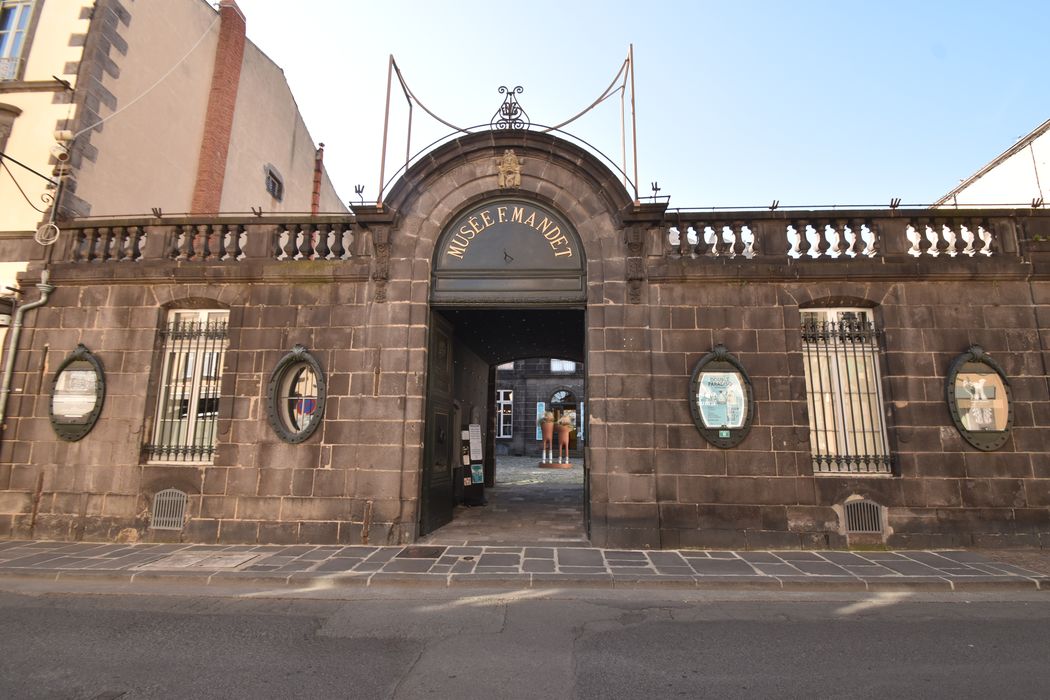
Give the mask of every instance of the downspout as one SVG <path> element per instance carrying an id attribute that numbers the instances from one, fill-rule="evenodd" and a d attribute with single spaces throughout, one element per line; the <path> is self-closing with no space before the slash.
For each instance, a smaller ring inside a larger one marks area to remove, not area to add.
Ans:
<path id="1" fill-rule="evenodd" d="M 36 285 L 41 294 L 37 300 L 18 306 L 13 318 L 7 352 L 4 359 L 4 366 L 2 380 L 0 384 L 0 436 L 5 426 L 6 414 L 6 407 L 11 389 L 16 353 L 23 323 L 23 318 L 26 312 L 46 304 L 51 293 L 55 290 L 54 286 L 48 283 L 49 271 L 43 270 L 41 274 L 41 281 Z"/>

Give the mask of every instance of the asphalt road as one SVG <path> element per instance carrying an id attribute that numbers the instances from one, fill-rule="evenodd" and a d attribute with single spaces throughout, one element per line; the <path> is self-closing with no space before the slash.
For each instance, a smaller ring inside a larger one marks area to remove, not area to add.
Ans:
<path id="1" fill-rule="evenodd" d="M 0 697 L 9 698 L 517 698 L 1044 698 L 1050 696 L 1050 597 L 1044 593 L 988 596 L 885 594 L 857 596 L 842 594 L 778 595 L 576 589 L 571 591 L 467 592 L 408 590 L 353 594 L 350 600 L 198 596 L 175 590 L 163 595 L 75 595 L 34 591 L 0 594 Z"/>

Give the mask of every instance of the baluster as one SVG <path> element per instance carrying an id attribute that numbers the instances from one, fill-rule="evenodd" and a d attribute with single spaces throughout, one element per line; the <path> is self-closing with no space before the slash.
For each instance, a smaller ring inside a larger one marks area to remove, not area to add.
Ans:
<path id="1" fill-rule="evenodd" d="M 273 248 L 273 256 L 275 260 L 283 260 L 286 256 L 282 239 L 286 239 L 286 237 L 290 237 L 290 233 L 287 231 L 287 227 L 283 225 L 279 225 L 274 229 Z"/>
<path id="2" fill-rule="evenodd" d="M 205 224 L 199 224 L 197 227 L 197 234 L 194 238 L 193 260 L 198 262 L 210 260 L 212 247 L 210 240 L 213 226 Z"/>
<path id="3" fill-rule="evenodd" d="M 127 261 L 136 262 L 140 260 L 142 255 L 141 248 L 145 238 L 142 226 L 133 226 L 128 229 L 129 234 L 128 241 L 127 256 L 122 260 Z"/>
<path id="4" fill-rule="evenodd" d="M 184 262 L 189 260 L 193 249 L 192 240 L 196 230 L 191 226 L 180 226 L 178 230 L 178 246 L 177 261 Z"/>
<path id="5" fill-rule="evenodd" d="M 917 218 L 913 225 L 916 237 L 913 241 L 913 248 L 910 252 L 917 257 L 921 257 L 926 254 L 930 244 L 927 235 L 929 220 L 925 218 Z"/>
<path id="6" fill-rule="evenodd" d="M 73 245 L 73 262 L 82 262 L 86 260 L 87 242 L 90 234 L 89 233 L 92 229 L 87 228 L 78 230 L 75 237 Z"/>
<path id="7" fill-rule="evenodd" d="M 100 227 L 100 228 L 93 230 L 93 234 L 89 240 L 88 245 L 88 251 L 87 258 L 88 262 L 93 262 L 98 259 L 100 252 L 98 248 L 102 239 L 108 234 L 109 229 L 105 227 Z"/>
<path id="8" fill-rule="evenodd" d="M 709 246 L 705 254 L 710 257 L 719 257 L 721 253 L 720 249 L 721 237 L 720 233 L 714 225 L 709 225 L 705 223 L 701 223 L 698 229 L 698 241 L 699 243 L 700 231 L 702 231 L 703 239 L 705 245 Z"/>
<path id="9" fill-rule="evenodd" d="M 693 239 L 687 239 L 690 247 L 689 251 L 690 257 L 697 257 L 705 254 L 706 238 L 706 231 L 704 226 L 700 225 L 687 225 L 687 231 L 692 231 Z"/>
<path id="10" fill-rule="evenodd" d="M 719 234 L 725 246 L 723 255 L 731 259 L 736 257 L 736 251 L 737 235 L 731 226 L 724 224 L 719 227 Z"/>
<path id="11" fill-rule="evenodd" d="M 941 235 L 943 242 L 942 252 L 950 257 L 955 257 L 958 253 L 958 245 L 961 241 L 961 234 L 962 222 L 953 222 L 955 226 L 947 222 L 942 225 L 941 231 Z"/>
<path id="12" fill-rule="evenodd" d="M 227 234 L 226 244 L 224 248 L 225 254 L 222 258 L 231 262 L 235 262 L 240 259 L 240 235 L 246 228 L 238 224 L 232 224 L 226 228 Z"/>
<path id="13" fill-rule="evenodd" d="M 689 255 L 690 249 L 687 233 L 688 227 L 678 223 L 675 228 L 678 234 L 678 241 L 677 252 L 680 257 L 685 257 Z M 669 230 L 668 237 L 670 236 L 670 228 Z M 684 228 L 686 232 L 682 232 Z"/>
<path id="14" fill-rule="evenodd" d="M 105 235 L 98 251 L 99 262 L 112 260 L 114 257 L 114 250 L 118 235 L 118 229 L 110 227 L 105 229 Z"/>
<path id="15" fill-rule="evenodd" d="M 737 224 L 741 233 L 741 238 L 744 242 L 743 256 L 747 259 L 752 259 L 756 256 L 757 235 L 754 230 L 750 226 L 743 222 L 738 222 Z"/>
<path id="16" fill-rule="evenodd" d="M 854 226 L 853 222 L 844 219 L 839 221 L 837 225 L 839 226 L 842 232 L 842 238 L 845 244 L 843 254 L 847 257 L 851 259 L 855 258 L 858 254 L 857 247 L 857 243 L 860 239 L 861 229 Z"/>
<path id="17" fill-rule="evenodd" d="M 318 224 L 318 232 L 317 243 L 315 247 L 315 255 L 317 260 L 327 260 L 330 254 L 329 235 L 333 227 L 327 223 Z"/>
<path id="18" fill-rule="evenodd" d="M 801 249 L 803 238 L 802 234 L 805 229 L 800 229 L 800 224 L 797 222 L 790 222 L 785 229 L 785 236 L 790 243 L 788 250 L 788 256 L 793 259 L 798 259 L 803 255 Z"/>
<path id="19" fill-rule="evenodd" d="M 814 225 L 806 220 L 802 220 L 798 229 L 800 237 L 800 246 L 802 253 L 802 257 L 816 258 L 820 256 L 819 235 Z M 818 227 L 820 222 L 817 222 Z"/>
<path id="20" fill-rule="evenodd" d="M 129 235 L 129 228 L 121 226 L 114 231 L 112 251 L 110 259 L 118 262 L 122 262 L 126 259 L 127 249 L 126 251 Z"/>
<path id="21" fill-rule="evenodd" d="M 861 231 L 860 235 L 865 242 L 864 254 L 869 257 L 875 257 L 881 252 L 882 244 L 882 237 L 881 232 L 878 227 L 873 221 L 869 223 L 858 220 Z"/>
<path id="22" fill-rule="evenodd" d="M 833 259 L 837 259 L 843 255 L 842 245 L 845 234 L 842 226 L 842 222 L 832 220 L 825 224 L 823 237 L 827 243 L 826 256 Z"/>
<path id="23" fill-rule="evenodd" d="M 314 258 L 314 229 L 312 225 L 299 224 L 298 227 L 301 236 L 299 240 L 298 253 L 294 259 L 301 260 L 309 260 Z"/>
<path id="24" fill-rule="evenodd" d="M 940 235 L 936 228 L 936 220 L 924 220 L 923 233 L 923 240 L 920 241 L 923 247 L 924 254 L 931 257 L 935 257 L 939 256 L 940 252 L 938 245 L 940 241 Z"/>
<path id="25" fill-rule="evenodd" d="M 978 225 L 978 234 L 983 242 L 983 245 L 980 251 L 981 255 L 991 256 L 995 253 L 1001 252 L 999 248 L 999 240 L 996 234 L 995 226 L 983 218 Z"/>
<path id="26" fill-rule="evenodd" d="M 345 255 L 347 251 L 343 243 L 343 237 L 349 229 L 342 221 L 333 225 L 334 234 L 331 249 L 332 259 L 339 260 L 345 259 Z"/>

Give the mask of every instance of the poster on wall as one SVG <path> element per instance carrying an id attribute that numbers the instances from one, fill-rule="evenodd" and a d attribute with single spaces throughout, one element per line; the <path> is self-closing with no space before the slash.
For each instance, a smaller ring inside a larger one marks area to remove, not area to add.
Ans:
<path id="1" fill-rule="evenodd" d="M 470 458 L 471 462 L 480 462 L 483 458 L 482 444 L 481 425 L 477 423 L 473 423 L 468 425 L 468 430 L 470 446 Z"/>
<path id="2" fill-rule="evenodd" d="M 542 429 L 540 426 L 540 421 L 543 417 L 545 412 L 545 402 L 537 402 L 536 409 L 536 441 L 543 441 Z"/>
<path id="3" fill-rule="evenodd" d="M 709 428 L 738 428 L 743 425 L 745 417 L 745 393 L 741 377 L 737 372 L 714 371 L 706 371 L 701 373 L 697 391 L 697 401 L 703 422 Z"/>

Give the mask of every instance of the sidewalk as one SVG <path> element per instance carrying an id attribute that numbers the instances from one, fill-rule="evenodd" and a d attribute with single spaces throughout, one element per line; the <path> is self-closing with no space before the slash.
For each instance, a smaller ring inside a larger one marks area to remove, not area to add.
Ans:
<path id="1" fill-rule="evenodd" d="M 112 581 L 135 584 L 172 583 L 203 585 L 239 584 L 298 587 L 324 586 L 359 587 L 398 586 L 532 588 L 581 587 L 634 588 L 655 586 L 715 590 L 868 591 L 943 591 L 1050 590 L 1050 570 L 1039 565 L 1046 557 L 1041 553 L 1011 557 L 1010 552 L 944 551 L 845 552 L 841 551 L 713 551 L 623 550 L 559 546 L 542 547 L 417 545 L 389 547 L 364 546 L 139 544 L 79 543 L 44 541 L 4 541 L 0 543 L 0 579 L 29 578 L 50 581 Z M 1035 563 L 1040 572 L 1010 562 L 1017 560 Z"/>

